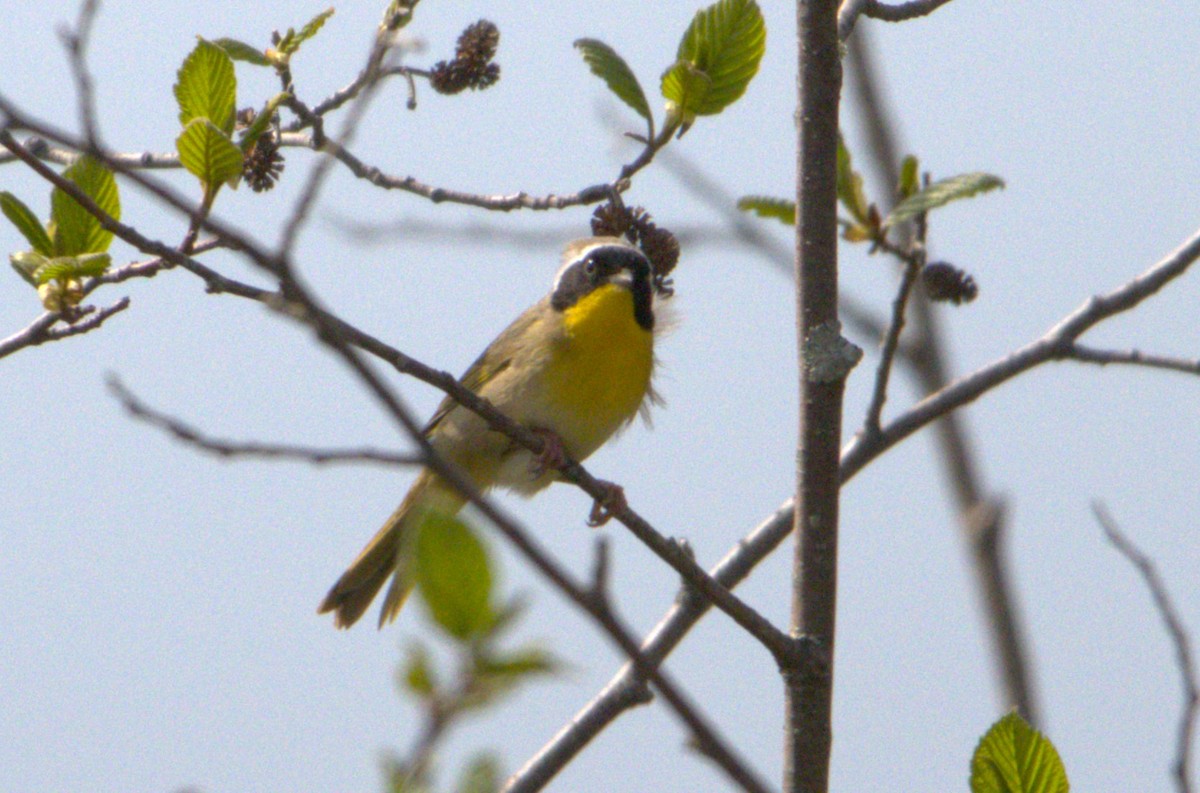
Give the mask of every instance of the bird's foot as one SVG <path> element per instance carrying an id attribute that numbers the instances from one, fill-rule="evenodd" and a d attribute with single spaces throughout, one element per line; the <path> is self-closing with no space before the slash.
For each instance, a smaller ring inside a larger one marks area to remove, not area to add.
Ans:
<path id="1" fill-rule="evenodd" d="M 529 470 L 532 479 L 537 479 L 548 471 L 561 468 L 567 462 L 567 455 L 562 441 L 558 434 L 546 429 L 535 428 L 531 431 L 543 440 L 543 450 L 532 459 Z"/>
<path id="2" fill-rule="evenodd" d="M 598 527 L 607 523 L 616 512 L 621 512 L 629 507 L 622 486 L 603 480 L 597 480 L 598 484 L 605 490 L 605 495 L 601 498 L 594 501 L 587 523 L 591 527 Z"/>

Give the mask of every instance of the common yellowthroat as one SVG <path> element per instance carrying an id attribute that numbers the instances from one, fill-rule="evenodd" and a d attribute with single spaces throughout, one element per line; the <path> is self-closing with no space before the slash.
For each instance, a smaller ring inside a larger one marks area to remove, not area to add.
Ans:
<path id="1" fill-rule="evenodd" d="M 542 435 L 547 445 L 539 456 L 489 428 L 482 418 L 446 397 L 423 431 L 436 452 L 466 472 L 482 492 L 496 485 L 529 497 L 555 480 L 564 452 L 578 462 L 588 457 L 657 398 L 651 384 L 654 365 L 654 292 L 650 262 L 640 250 L 616 237 L 593 237 L 569 243 L 549 294 L 520 315 L 484 351 L 461 378 L 461 383 L 487 400 L 508 417 Z M 409 562 L 415 523 L 426 509 L 455 514 L 466 500 L 438 475 L 424 468 L 397 509 L 329 591 L 318 612 L 333 612 L 336 626 L 347 629 L 360 618 L 389 577 L 393 578 L 380 611 L 379 627 L 395 619 L 413 585 Z M 604 519 L 598 503 L 592 518 Z M 613 500 L 623 498 L 614 485 Z"/>

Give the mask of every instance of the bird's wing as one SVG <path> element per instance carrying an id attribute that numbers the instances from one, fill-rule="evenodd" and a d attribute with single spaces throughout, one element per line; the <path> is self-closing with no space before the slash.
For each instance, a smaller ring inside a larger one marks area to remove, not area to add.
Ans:
<path id="1" fill-rule="evenodd" d="M 478 395 L 486 384 L 510 366 L 515 355 L 521 346 L 520 342 L 526 333 L 540 318 L 540 303 L 524 312 L 501 333 L 468 368 L 459 380 L 460 384 Z M 424 434 L 428 437 L 438 425 L 459 404 L 448 395 L 442 401 L 424 429 Z"/>

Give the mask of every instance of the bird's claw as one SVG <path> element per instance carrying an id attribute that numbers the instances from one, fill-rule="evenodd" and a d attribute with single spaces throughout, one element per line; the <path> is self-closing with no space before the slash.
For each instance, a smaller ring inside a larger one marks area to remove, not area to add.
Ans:
<path id="1" fill-rule="evenodd" d="M 626 498 L 622 487 L 614 483 L 598 479 L 598 483 L 605 491 L 604 497 L 594 501 L 587 522 L 589 527 L 598 527 L 605 524 L 618 512 L 624 511 L 628 506 Z"/>
<path id="2" fill-rule="evenodd" d="M 561 438 L 554 431 L 536 428 L 531 431 L 543 440 L 543 450 L 534 456 L 529 469 L 532 479 L 537 479 L 548 471 L 560 469 L 566 462 L 567 455 Z"/>

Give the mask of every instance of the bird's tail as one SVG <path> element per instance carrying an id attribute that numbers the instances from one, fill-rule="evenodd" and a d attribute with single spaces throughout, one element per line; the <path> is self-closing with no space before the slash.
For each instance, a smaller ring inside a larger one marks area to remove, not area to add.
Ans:
<path id="1" fill-rule="evenodd" d="M 416 520 L 427 508 L 453 514 L 463 507 L 464 500 L 438 477 L 427 470 L 422 472 L 400 505 L 332 587 L 318 609 L 319 613 L 333 612 L 336 628 L 348 628 L 358 620 L 370 605 L 390 575 L 392 580 L 384 599 L 379 620 L 380 627 L 396 618 L 413 586 L 410 563 Z"/>

